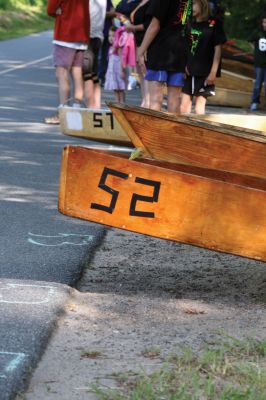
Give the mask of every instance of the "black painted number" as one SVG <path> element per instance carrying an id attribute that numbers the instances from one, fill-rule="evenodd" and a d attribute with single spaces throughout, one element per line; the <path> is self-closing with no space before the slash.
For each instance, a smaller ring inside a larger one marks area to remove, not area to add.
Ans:
<path id="1" fill-rule="evenodd" d="M 103 128 L 104 123 L 103 119 L 103 115 L 102 113 L 98 113 L 94 112 L 93 115 L 93 127 L 96 128 Z M 106 112 L 108 113 L 104 114 L 110 118 L 110 125 L 112 131 L 114 128 L 114 120 L 113 113 L 111 112 Z M 105 120 L 105 123 L 107 123 L 107 120 Z"/>
<path id="2" fill-rule="evenodd" d="M 105 184 L 108 175 L 112 175 L 123 179 L 128 179 L 128 174 L 127 174 L 111 169 L 105 167 L 101 176 L 100 181 L 98 187 L 107 192 L 111 194 L 111 200 L 109 206 L 107 206 L 95 203 L 91 203 L 91 208 L 101 210 L 106 212 L 112 214 L 115 208 L 119 193 L 119 192 L 115 190 L 109 186 Z"/>
<path id="3" fill-rule="evenodd" d="M 94 113 L 93 116 L 93 121 L 94 125 L 92 125 L 96 128 L 101 128 L 103 127 L 102 114 L 103 113 Z"/>
<path id="4" fill-rule="evenodd" d="M 140 211 L 136 210 L 137 202 L 145 202 L 149 203 L 158 202 L 160 187 L 161 183 L 157 181 L 149 180 L 140 177 L 136 177 L 135 182 L 140 184 L 149 186 L 153 187 L 153 191 L 152 196 L 145 196 L 133 193 L 130 205 L 129 214 L 131 216 L 136 216 L 150 218 L 154 218 L 155 214 L 152 212 Z M 107 177 L 110 175 L 118 177 L 124 179 L 128 179 L 129 175 L 109 168 L 105 167 L 102 174 L 99 182 L 98 187 L 111 195 L 111 200 L 108 206 L 100 204 L 95 203 L 91 203 L 91 208 L 100 210 L 112 214 L 116 206 L 117 200 L 119 195 L 119 191 L 115 190 L 106 184 Z"/>
<path id="5" fill-rule="evenodd" d="M 114 122 L 113 113 L 109 112 L 107 112 L 106 115 L 108 115 L 110 118 L 110 124 L 112 131 L 114 128 Z"/>
<path id="6" fill-rule="evenodd" d="M 149 218 L 154 218 L 155 216 L 153 212 L 137 211 L 136 209 L 136 205 L 138 201 L 147 202 L 149 203 L 158 202 L 158 200 L 161 182 L 149 180 L 138 177 L 137 177 L 135 181 L 137 183 L 150 186 L 154 188 L 152 196 L 145 196 L 134 193 L 132 196 L 132 198 L 130 206 L 130 215 L 133 216 L 139 216 Z"/>

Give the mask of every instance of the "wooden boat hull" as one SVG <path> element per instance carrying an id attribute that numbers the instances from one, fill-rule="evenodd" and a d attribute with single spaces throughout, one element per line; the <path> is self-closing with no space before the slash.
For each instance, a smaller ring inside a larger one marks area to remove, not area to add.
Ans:
<path id="1" fill-rule="evenodd" d="M 218 105 L 223 106 L 234 107 L 245 108 L 249 109 L 251 101 L 252 96 L 252 92 L 243 91 L 239 90 L 234 90 L 220 87 L 216 87 L 215 94 L 215 96 L 211 97 L 208 98 L 207 103 L 208 104 Z M 261 98 L 261 102 L 260 106 L 262 110 L 265 106 L 265 98 L 262 94 Z"/>
<path id="2" fill-rule="evenodd" d="M 226 70 L 234 73 L 239 74 L 252 78 L 254 78 L 254 65 L 242 62 L 238 60 L 235 60 L 223 58 L 222 61 L 222 68 Z"/>
<path id="3" fill-rule="evenodd" d="M 218 251 L 226 252 L 266 261 L 266 207 L 262 206 L 266 203 L 266 181 L 262 179 L 252 178 L 234 174 L 227 174 L 190 166 L 167 164 L 149 160 L 130 161 L 120 156 L 95 151 L 85 148 L 70 146 L 64 149 L 61 171 L 59 199 L 59 209 L 63 214 L 127 230 L 194 245 Z"/>
<path id="4" fill-rule="evenodd" d="M 266 136 L 263 132 L 217 122 L 207 121 L 201 118 L 186 116 L 179 116 L 116 103 L 110 103 L 109 105 L 117 119 L 123 127 L 136 147 L 142 150 L 143 157 L 174 163 L 180 163 L 241 174 L 266 178 Z"/>
<path id="5" fill-rule="evenodd" d="M 225 89 L 234 90 L 251 93 L 253 91 L 254 79 L 251 78 L 240 74 L 238 74 L 222 69 L 221 76 L 220 78 L 217 78 L 215 82 L 216 88 L 220 88 Z"/>
<path id="6" fill-rule="evenodd" d="M 116 144 L 132 145 L 130 140 L 122 128 L 109 109 L 105 109 L 95 110 L 83 108 L 76 108 L 65 106 L 61 106 L 59 109 L 60 127 L 63 134 L 71 136 L 80 137 L 85 139 Z"/>

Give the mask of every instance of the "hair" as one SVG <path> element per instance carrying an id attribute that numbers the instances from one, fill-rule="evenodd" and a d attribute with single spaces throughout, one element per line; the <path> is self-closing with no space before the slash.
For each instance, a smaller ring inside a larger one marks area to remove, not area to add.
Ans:
<path id="1" fill-rule="evenodd" d="M 209 1 L 205 0 L 196 0 L 197 2 L 198 3 L 199 3 L 201 11 L 201 15 L 200 16 L 203 21 L 209 20 L 208 19 L 210 15 L 210 12 Z"/>

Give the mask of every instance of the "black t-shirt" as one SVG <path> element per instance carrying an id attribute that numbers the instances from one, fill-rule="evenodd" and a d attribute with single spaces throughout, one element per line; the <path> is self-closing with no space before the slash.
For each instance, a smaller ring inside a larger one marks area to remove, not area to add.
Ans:
<path id="1" fill-rule="evenodd" d="M 137 9 L 133 16 L 133 21 L 132 21 L 134 25 L 138 25 L 143 24 L 144 28 L 144 31 L 139 31 L 135 32 L 135 38 L 137 47 L 139 47 L 140 46 L 144 36 L 146 30 L 149 25 L 151 20 L 151 16 L 147 14 L 147 10 L 149 6 L 149 1 Z"/>
<path id="2" fill-rule="evenodd" d="M 215 46 L 222 44 L 226 42 L 226 38 L 223 27 L 222 22 L 218 20 L 212 19 L 207 20 L 209 21 L 199 22 L 192 22 L 190 35 L 191 35 L 190 49 L 187 66 L 190 75 L 197 76 L 207 77 L 209 74 L 212 67 L 214 55 Z"/>
<path id="3" fill-rule="evenodd" d="M 254 52 L 254 61 L 255 67 L 264 68 L 266 68 L 266 31 L 260 30 L 259 31 L 255 31 L 251 36 L 249 41 L 254 42 L 255 47 Z"/>
<path id="4" fill-rule="evenodd" d="M 188 39 L 186 29 L 188 20 L 191 15 L 192 0 L 151 0 L 147 12 L 151 17 L 156 17 L 160 22 L 160 30 L 152 42 L 148 49 L 147 56 L 147 68 L 154 70 L 165 70 L 171 72 L 184 72 L 187 59 L 187 55 Z"/>

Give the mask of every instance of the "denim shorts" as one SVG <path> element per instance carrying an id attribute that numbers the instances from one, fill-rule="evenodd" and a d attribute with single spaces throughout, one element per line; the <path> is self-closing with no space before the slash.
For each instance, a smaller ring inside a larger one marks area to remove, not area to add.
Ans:
<path id="1" fill-rule="evenodd" d="M 144 79 L 148 81 L 155 81 L 165 83 L 168 85 L 166 86 L 171 86 L 182 87 L 184 84 L 184 73 L 178 72 L 172 72 L 160 70 L 159 71 L 147 69 L 146 75 L 145 75 Z"/>
<path id="2" fill-rule="evenodd" d="M 84 54 L 84 50 L 79 50 L 54 44 L 53 51 L 53 58 L 54 66 L 56 67 L 60 67 L 69 68 L 74 66 L 81 67 L 82 67 Z"/>

